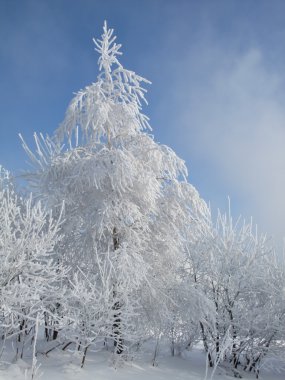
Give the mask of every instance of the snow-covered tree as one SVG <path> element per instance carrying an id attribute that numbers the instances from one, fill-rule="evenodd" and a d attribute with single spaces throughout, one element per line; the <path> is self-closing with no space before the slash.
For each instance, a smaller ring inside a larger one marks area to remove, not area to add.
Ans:
<path id="1" fill-rule="evenodd" d="M 202 233 L 195 244 L 190 244 L 188 254 L 187 267 L 197 286 L 213 304 L 215 309 L 215 323 L 209 323 L 209 318 L 205 315 L 204 320 L 200 320 L 201 336 L 208 355 L 209 364 L 213 367 L 215 362 L 222 362 L 225 358 L 229 361 L 236 376 L 238 368 L 257 372 L 261 361 L 270 350 L 278 346 L 278 340 L 283 333 L 282 322 L 285 316 L 284 311 L 284 277 L 282 281 L 282 270 L 277 263 L 275 253 L 265 235 L 258 234 L 251 223 L 234 222 L 232 216 L 218 214 L 217 223 L 203 223 Z M 222 346 L 226 336 L 227 349 L 223 350 Z"/>
<path id="2" fill-rule="evenodd" d="M 99 74 L 96 82 L 78 92 L 69 105 L 64 120 L 56 131 L 54 137 L 35 136 L 37 148 L 35 154 L 22 142 L 36 169 L 28 177 L 35 192 L 56 213 L 64 199 L 65 205 L 65 222 L 62 228 L 64 238 L 58 246 L 62 260 L 72 264 L 73 272 L 82 271 L 89 278 L 95 279 L 94 285 L 98 290 L 112 295 L 110 300 L 113 322 L 107 336 L 113 335 L 116 353 L 122 353 L 123 345 L 134 336 L 126 327 L 136 325 L 137 337 L 145 333 L 142 329 L 146 322 L 151 323 L 153 308 L 146 306 L 170 300 L 183 260 L 184 238 L 180 228 L 190 220 L 191 209 L 203 208 L 204 204 L 197 192 L 186 180 L 187 171 L 183 161 L 167 146 L 157 144 L 148 132 L 150 128 L 147 117 L 142 113 L 145 89 L 141 86 L 148 81 L 123 67 L 118 59 L 121 45 L 116 44 L 112 29 L 108 29 L 105 22 L 101 39 L 94 40 L 99 57 Z M 106 265 L 110 274 L 106 284 L 97 273 Z M 181 201 L 186 198 L 184 192 L 188 195 L 187 206 Z"/>
<path id="3" fill-rule="evenodd" d="M 9 173 L 0 167 L 0 327 L 3 347 L 6 339 L 16 337 L 17 353 L 23 354 L 25 343 L 32 335 L 37 315 L 43 320 L 43 313 L 51 314 L 55 304 L 62 294 L 60 281 L 66 272 L 54 259 L 54 247 L 60 239 L 59 229 L 61 221 L 53 218 L 51 214 L 46 212 L 39 202 L 34 204 L 31 196 L 26 201 L 17 195 Z"/>

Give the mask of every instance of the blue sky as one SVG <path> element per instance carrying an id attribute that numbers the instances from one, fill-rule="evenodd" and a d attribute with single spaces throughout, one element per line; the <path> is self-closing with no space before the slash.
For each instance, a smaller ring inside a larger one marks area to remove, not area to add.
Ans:
<path id="1" fill-rule="evenodd" d="M 0 112 L 1 116 L 0 139 L 0 164 L 15 173 L 26 167 L 26 158 L 17 135 L 20 131 L 30 145 L 34 131 L 51 134 L 62 120 L 73 93 L 97 79 L 97 57 L 91 38 L 101 36 L 104 19 L 114 29 L 124 53 L 121 59 L 123 65 L 152 81 L 147 97 L 150 105 L 143 110 L 150 118 L 156 141 L 170 146 L 186 161 L 189 171 L 189 180 L 206 200 L 211 202 L 213 208 L 225 209 L 230 195 L 234 214 L 253 218 L 261 230 L 280 239 L 285 235 L 285 154 L 285 4 L 284 0 L 199 0 L 0 0 Z"/>

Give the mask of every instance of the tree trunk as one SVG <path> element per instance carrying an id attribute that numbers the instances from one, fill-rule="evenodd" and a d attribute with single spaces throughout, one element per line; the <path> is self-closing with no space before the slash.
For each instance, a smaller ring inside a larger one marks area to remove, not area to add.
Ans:
<path id="1" fill-rule="evenodd" d="M 81 364 L 81 368 L 83 368 L 87 354 L 87 352 L 89 345 L 87 345 L 84 350 L 82 359 Z"/>
<path id="2" fill-rule="evenodd" d="M 114 320 L 112 328 L 113 329 L 114 339 L 114 343 L 115 353 L 120 354 L 123 352 L 123 340 L 121 334 L 121 313 L 120 311 L 122 306 L 120 301 L 115 301 L 113 307 L 114 312 L 115 310 L 114 316 Z M 114 251 L 118 250 L 119 246 L 119 238 L 117 229 L 114 226 L 113 233 L 113 247 Z M 116 284 L 114 284 L 113 298 L 116 299 L 117 295 L 116 288 Z"/>
<path id="3" fill-rule="evenodd" d="M 204 348 L 207 354 L 208 358 L 209 367 L 213 367 L 213 361 L 210 353 L 209 348 L 207 341 L 207 338 L 205 332 L 203 323 L 200 320 L 200 325 L 202 336 L 202 337 Z"/>

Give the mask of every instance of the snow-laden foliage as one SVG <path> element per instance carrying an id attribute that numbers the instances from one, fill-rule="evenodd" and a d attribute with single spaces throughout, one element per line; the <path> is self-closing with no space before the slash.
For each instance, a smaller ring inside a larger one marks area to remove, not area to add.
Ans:
<path id="1" fill-rule="evenodd" d="M 196 190 L 186 182 L 187 171 L 183 161 L 167 146 L 157 144 L 146 131 L 149 127 L 146 116 L 141 113 L 141 103 L 144 99 L 144 90 L 141 84 L 149 82 L 122 67 L 118 59 L 120 45 L 116 45 L 112 30 L 105 25 L 101 40 L 94 40 L 99 55 L 99 74 L 97 82 L 80 91 L 69 104 L 64 120 L 56 131 L 53 138 L 36 136 L 37 151 L 33 154 L 24 143 L 25 148 L 37 169 L 28 176 L 36 194 L 56 213 L 60 203 L 65 202 L 65 222 L 62 228 L 64 238 L 57 247 L 62 261 L 71 264 L 73 274 L 84 272 L 88 280 L 100 295 L 106 294 L 103 302 L 109 315 L 105 317 L 105 336 L 114 338 L 116 347 L 145 335 L 147 326 L 148 335 L 153 333 L 157 313 L 163 312 L 162 319 L 166 318 L 170 305 L 175 303 L 173 297 L 183 260 L 184 238 L 181 232 L 184 225 L 189 223 L 207 208 Z M 99 274 L 102 267 L 109 277 L 103 279 Z M 90 336 L 102 335 L 101 328 Z"/>
<path id="2" fill-rule="evenodd" d="M 218 214 L 217 222 L 204 229 L 204 237 L 200 237 L 196 245 L 189 247 L 187 265 L 190 274 L 193 278 L 199 289 L 203 290 L 208 299 L 215 305 L 215 321 L 214 325 L 210 323 L 208 317 L 200 321 L 201 336 L 208 355 L 209 364 L 213 366 L 218 361 L 228 360 L 236 376 L 239 369 L 258 372 L 262 359 L 270 352 L 274 352 L 282 346 L 284 337 L 284 326 L 285 317 L 284 270 L 279 264 L 275 253 L 265 235 L 258 234 L 254 229 L 252 223 L 248 224 L 239 220 L 235 224 L 229 212 L 229 216 Z M 223 351 L 222 343 L 228 333 L 232 343 L 227 345 L 227 349 Z"/>
<path id="3" fill-rule="evenodd" d="M 113 140 L 124 145 L 126 137 L 128 139 L 144 129 L 149 128 L 148 119 L 141 111 L 142 106 L 142 102 L 146 102 L 144 96 L 145 90 L 140 83 L 150 83 L 150 82 L 131 71 L 124 68 L 120 63 L 117 56 L 122 54 L 120 51 L 121 45 L 115 42 L 116 38 L 113 34 L 113 29 L 108 29 L 105 21 L 101 39 L 94 39 L 96 50 L 99 54 L 98 64 L 100 73 L 95 83 L 78 92 L 70 104 L 67 110 L 65 119 L 56 132 L 57 138 L 63 140 L 66 134 L 70 140 L 73 134 L 77 134 L 77 127 L 80 126 L 87 144 L 101 143 L 102 139 L 106 139 L 110 147 Z"/>
<path id="4" fill-rule="evenodd" d="M 9 173 L 1 168 L 0 177 L 0 314 L 0 327 L 4 345 L 6 339 L 12 339 L 16 336 L 17 348 L 16 353 L 23 354 L 24 346 L 31 337 L 37 317 L 46 314 L 54 317 L 54 311 L 61 296 L 61 281 L 66 272 L 54 257 L 54 247 L 61 238 L 59 233 L 60 221 L 53 218 L 51 213 L 46 212 L 40 203 L 33 203 L 32 197 L 25 200 L 16 195 Z"/>

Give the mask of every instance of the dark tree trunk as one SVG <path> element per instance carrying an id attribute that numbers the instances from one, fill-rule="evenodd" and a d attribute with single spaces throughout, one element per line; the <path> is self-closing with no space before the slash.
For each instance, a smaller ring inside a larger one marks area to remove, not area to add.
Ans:
<path id="1" fill-rule="evenodd" d="M 202 337 L 204 348 L 207 354 L 208 358 L 209 367 L 213 367 L 213 361 L 211 355 L 209 351 L 209 347 L 207 342 L 207 338 L 205 332 L 204 326 L 202 322 L 200 320 L 200 325 L 202 336 Z"/>
<path id="2" fill-rule="evenodd" d="M 116 302 L 113 307 L 113 308 L 116 312 L 116 314 L 114 314 L 114 321 L 113 326 L 114 342 L 115 352 L 120 355 L 123 351 L 123 340 L 121 334 L 121 319 L 120 312 L 121 306 L 120 302 Z"/>
<path id="3" fill-rule="evenodd" d="M 53 335 L 52 339 L 55 340 L 57 339 L 58 335 L 58 331 L 57 330 L 53 330 Z"/>
<path id="4" fill-rule="evenodd" d="M 48 320 L 48 316 L 46 312 L 44 314 L 44 318 L 45 332 L 45 336 L 47 341 L 49 341 L 49 335 Z"/>
<path id="5" fill-rule="evenodd" d="M 120 311 L 122 306 L 120 302 L 121 301 L 115 301 L 113 307 L 114 312 L 115 310 L 114 316 L 114 320 L 112 328 L 113 329 L 114 339 L 114 343 L 115 353 L 120 354 L 122 354 L 123 350 L 123 340 L 121 334 L 121 313 Z M 119 238 L 117 229 L 114 226 L 113 233 L 113 247 L 114 251 L 118 250 L 119 246 Z M 116 299 L 117 295 L 117 293 L 115 289 L 116 285 L 114 284 L 113 298 Z"/>
<path id="6" fill-rule="evenodd" d="M 83 368 L 87 354 L 87 351 L 89 346 L 86 346 L 84 350 L 81 364 L 81 368 Z"/>

